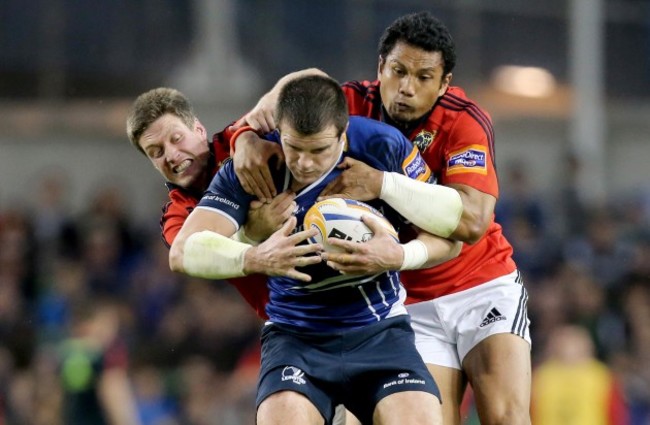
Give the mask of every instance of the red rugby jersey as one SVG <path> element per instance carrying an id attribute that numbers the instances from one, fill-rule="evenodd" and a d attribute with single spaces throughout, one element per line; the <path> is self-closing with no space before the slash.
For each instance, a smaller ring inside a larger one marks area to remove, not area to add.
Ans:
<path id="1" fill-rule="evenodd" d="M 494 161 L 494 135 L 490 116 L 464 94 L 460 87 L 450 87 L 437 102 L 431 112 L 404 134 L 420 148 L 423 157 L 436 177 L 439 184 L 446 185 L 456 183 L 467 185 L 498 198 L 498 184 Z M 402 280 L 407 290 L 407 304 L 431 299 L 468 289 L 514 271 L 516 266 L 512 258 L 512 247 L 503 235 L 501 226 L 495 222 L 493 217 L 485 235 L 473 245 L 464 244 L 461 253 L 457 258 L 432 268 L 402 272 Z M 351 115 L 360 115 L 384 121 L 378 81 L 351 81 L 343 84 Z"/>
<path id="2" fill-rule="evenodd" d="M 193 193 L 188 190 L 167 182 L 169 201 L 163 206 L 160 223 L 163 241 L 169 248 L 185 221 L 202 197 L 203 193 Z M 245 300 L 255 311 L 260 318 L 267 319 L 265 308 L 269 298 L 265 275 L 251 275 L 245 277 L 227 280 L 227 282 L 235 286 Z M 213 136 L 213 141 L 210 145 L 212 158 L 213 176 L 217 172 L 222 162 L 229 157 L 229 139 L 231 135 L 227 129 Z"/>

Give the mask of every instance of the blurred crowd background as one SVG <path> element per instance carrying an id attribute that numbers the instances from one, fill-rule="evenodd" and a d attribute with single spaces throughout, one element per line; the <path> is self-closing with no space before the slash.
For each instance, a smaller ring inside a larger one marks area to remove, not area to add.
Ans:
<path id="1" fill-rule="evenodd" d="M 163 85 L 176 87 L 192 98 L 203 123 L 215 133 L 244 113 L 282 74 L 315 65 L 341 81 L 376 77 L 376 44 L 383 28 L 401 14 L 428 9 L 441 18 L 455 35 L 459 58 L 453 79 L 493 115 L 501 193 L 496 215 L 512 245 L 530 295 L 535 425 L 650 424 L 650 147 L 650 1 L 642 0 L 461 1 L 387 0 L 146 0 L 81 2 L 66 0 L 0 1 L 0 395 L 0 424 L 51 425 L 74 423 L 63 419 L 71 411 L 80 424 L 95 424 L 93 394 L 99 382 L 109 382 L 109 397 L 133 405 L 142 425 L 252 425 L 261 323 L 228 284 L 192 279 L 169 272 L 157 221 L 167 193 L 158 173 L 128 144 L 123 125 L 129 104 L 140 92 Z M 468 393 L 465 423 L 477 423 Z"/>

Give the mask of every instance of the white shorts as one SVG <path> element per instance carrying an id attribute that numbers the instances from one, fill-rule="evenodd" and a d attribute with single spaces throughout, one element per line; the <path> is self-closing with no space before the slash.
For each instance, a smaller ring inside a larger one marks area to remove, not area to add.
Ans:
<path id="1" fill-rule="evenodd" d="M 416 346 L 425 363 L 460 369 L 464 358 L 470 350 L 480 342 L 492 335 L 502 333 L 510 333 L 518 335 L 531 344 L 529 329 L 530 322 L 527 315 L 527 306 L 528 294 L 523 285 L 519 270 L 469 289 L 456 293 L 440 297 L 433 300 L 407 305 L 416 338 Z"/>

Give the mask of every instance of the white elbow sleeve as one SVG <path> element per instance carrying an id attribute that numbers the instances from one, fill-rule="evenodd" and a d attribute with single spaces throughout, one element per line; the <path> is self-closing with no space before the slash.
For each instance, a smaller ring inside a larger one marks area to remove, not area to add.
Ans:
<path id="1" fill-rule="evenodd" d="M 244 254 L 252 245 L 239 242 L 232 239 L 211 231 L 203 231 L 192 234 L 184 243 L 183 264 L 184 272 L 192 276 L 210 279 L 223 279 L 244 276 Z"/>
<path id="2" fill-rule="evenodd" d="M 415 239 L 407 243 L 401 245 L 404 252 L 404 258 L 400 270 L 410 270 L 422 268 L 428 261 L 428 248 L 422 241 Z"/>
<path id="3" fill-rule="evenodd" d="M 446 238 L 450 236 L 457 227 L 460 221 L 463 209 L 462 199 L 455 189 L 440 185 L 431 184 L 411 179 L 404 175 L 393 172 L 384 172 L 384 175 L 380 198 L 385 201 L 393 208 L 403 216 L 418 227 L 429 233 Z"/>
<path id="4" fill-rule="evenodd" d="M 255 241 L 250 238 L 246 235 L 245 228 L 245 226 L 240 226 L 239 230 L 235 233 L 232 237 L 233 240 L 254 246 L 258 246 L 260 242 Z"/>

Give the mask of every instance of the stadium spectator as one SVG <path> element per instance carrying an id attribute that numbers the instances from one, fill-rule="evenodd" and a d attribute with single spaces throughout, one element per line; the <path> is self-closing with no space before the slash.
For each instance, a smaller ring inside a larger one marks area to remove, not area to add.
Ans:
<path id="1" fill-rule="evenodd" d="M 621 299 L 621 308 L 626 325 L 627 337 L 625 344 L 620 347 L 618 352 L 608 358 L 610 364 L 621 374 L 630 410 L 631 424 L 644 424 L 650 422 L 650 329 L 647 324 L 650 319 L 650 275 L 631 274 L 624 280 L 619 295 Z"/>
<path id="2" fill-rule="evenodd" d="M 112 301 L 102 300 L 93 301 L 87 300 L 72 307 L 70 324 L 71 330 L 69 338 L 61 342 L 60 376 L 64 392 L 63 415 L 65 424 L 102 425 L 136 425 L 140 423 L 128 373 L 128 353 L 127 348 L 120 334 L 120 306 Z"/>
<path id="3" fill-rule="evenodd" d="M 548 341 L 546 358 L 534 369 L 532 399 L 532 423 L 536 425 L 552 425 L 556 424 L 575 425 L 626 425 L 630 423 L 619 379 L 607 365 L 596 359 L 594 347 L 588 331 L 578 326 L 566 325 L 555 329 Z"/>

